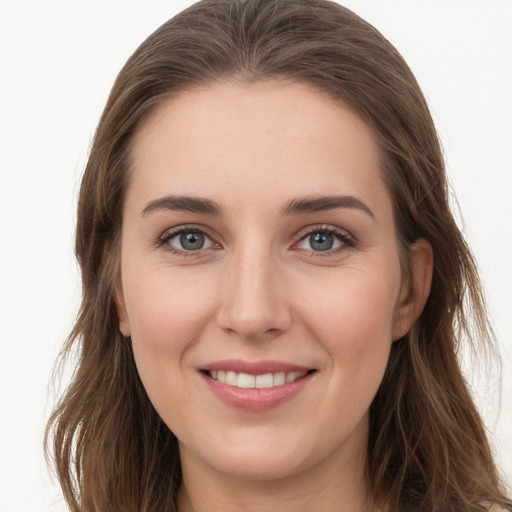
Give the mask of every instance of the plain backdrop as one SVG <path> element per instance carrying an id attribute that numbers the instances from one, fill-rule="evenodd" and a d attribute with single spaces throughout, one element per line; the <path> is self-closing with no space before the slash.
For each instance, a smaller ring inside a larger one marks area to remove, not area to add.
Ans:
<path id="1" fill-rule="evenodd" d="M 79 301 L 79 280 L 72 247 L 77 189 L 94 130 L 116 73 L 141 41 L 168 18 L 192 2 L 181 0 L 95 1 L 0 0 L 0 447 L 0 512 L 65 511 L 57 484 L 47 475 L 42 448 L 43 428 L 58 391 L 50 385 L 52 365 L 71 326 Z M 512 482 L 512 199 L 512 0 L 348 0 L 343 3 L 379 28 L 400 50 L 416 74 L 431 107 L 445 151 L 448 170 L 460 210 L 458 218 L 478 260 L 500 346 L 503 363 L 501 386 L 497 369 L 486 379 L 468 363 L 471 383 L 507 479 Z"/>

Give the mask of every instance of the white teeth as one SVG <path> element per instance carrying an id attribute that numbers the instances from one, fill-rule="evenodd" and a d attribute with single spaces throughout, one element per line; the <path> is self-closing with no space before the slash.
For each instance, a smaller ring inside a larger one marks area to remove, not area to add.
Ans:
<path id="1" fill-rule="evenodd" d="M 254 375 L 244 374 L 245 373 L 240 373 L 239 375 L 238 373 L 237 387 L 244 388 L 254 388 L 256 379 Z"/>
<path id="2" fill-rule="evenodd" d="M 228 385 L 246 389 L 255 388 L 270 388 L 276 386 L 280 386 L 286 383 L 291 383 L 305 376 L 307 373 L 306 371 L 300 372 L 282 372 L 270 373 L 258 375 L 254 375 L 242 373 L 237 373 L 233 371 L 212 370 L 208 372 L 211 378 Z"/>
<path id="3" fill-rule="evenodd" d="M 298 372 L 290 372 L 292 373 L 287 373 L 285 377 L 285 381 L 286 383 L 290 383 L 298 379 Z"/>
<path id="4" fill-rule="evenodd" d="M 227 371 L 226 374 L 225 383 L 232 386 L 237 386 L 237 382 L 238 378 L 237 373 L 233 371 Z"/>
<path id="5" fill-rule="evenodd" d="M 286 373 L 284 372 L 278 372 L 273 375 L 273 383 L 276 387 L 277 386 L 285 384 L 286 380 Z"/>
<path id="6" fill-rule="evenodd" d="M 273 374 L 269 373 L 270 374 L 265 374 L 256 376 L 256 388 L 268 388 L 273 387 L 274 383 L 273 382 Z"/>

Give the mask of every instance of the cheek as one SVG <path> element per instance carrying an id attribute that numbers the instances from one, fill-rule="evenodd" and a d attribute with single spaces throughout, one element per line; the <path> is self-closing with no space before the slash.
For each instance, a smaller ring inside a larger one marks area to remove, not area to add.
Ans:
<path id="1" fill-rule="evenodd" d="M 141 272 L 132 274 L 138 276 L 132 282 L 128 282 L 124 289 L 128 315 L 132 334 L 132 338 L 149 350 L 164 353 L 168 351 L 173 353 L 189 343 L 200 333 L 206 318 L 211 310 L 214 299 L 203 279 L 201 286 L 194 276 L 180 277 L 179 273 L 172 273 L 164 269 L 145 273 Z"/>
<path id="2" fill-rule="evenodd" d="M 187 404 L 183 402 L 184 393 L 169 393 L 169 389 L 180 389 L 184 384 L 182 380 L 186 374 L 183 370 L 187 363 L 187 355 L 200 340 L 211 313 L 214 298 L 205 285 L 200 290 L 194 278 L 182 278 L 175 271 L 171 277 L 169 270 L 164 269 L 148 272 L 144 272 L 139 269 L 138 273 L 131 273 L 137 277 L 124 283 L 124 291 L 130 325 L 134 356 L 140 377 L 153 404 L 161 416 L 167 421 L 167 411 L 186 408 Z"/>
<path id="3" fill-rule="evenodd" d="M 332 365 L 332 377 L 329 388 L 332 398 L 339 406 L 335 423 L 346 427 L 348 432 L 355 427 L 367 413 L 382 381 L 387 365 L 392 342 L 392 331 L 395 295 L 394 288 L 386 281 L 375 276 L 370 279 L 358 279 L 353 282 L 347 278 L 342 289 L 338 290 L 336 304 L 327 310 L 328 316 L 323 323 L 324 333 L 322 337 Z M 332 435 L 338 435 L 335 429 Z"/>
<path id="4" fill-rule="evenodd" d="M 332 279 L 325 283 L 322 291 L 310 296 L 304 308 L 304 317 L 317 339 L 321 340 L 334 368 L 343 369 L 343 378 L 350 378 L 362 382 L 373 381 L 372 373 L 383 374 L 391 346 L 396 302 L 400 284 L 400 270 L 387 269 L 387 273 L 362 271 L 352 269 L 339 279 Z"/>
<path id="5" fill-rule="evenodd" d="M 179 274 L 166 275 L 170 273 L 160 269 L 155 272 L 143 272 L 139 269 L 138 273 L 130 274 L 138 276 L 133 281 L 127 280 L 124 289 L 128 315 L 130 323 L 132 343 L 135 361 L 142 382 L 154 407 L 168 426 L 174 430 L 176 419 L 170 412 L 178 410 L 184 411 L 187 418 L 191 414 L 188 394 L 183 391 L 187 386 L 187 356 L 199 342 L 207 324 L 214 301 L 212 294 L 203 286 L 202 290 L 198 289 L 194 279 L 180 279 Z"/>

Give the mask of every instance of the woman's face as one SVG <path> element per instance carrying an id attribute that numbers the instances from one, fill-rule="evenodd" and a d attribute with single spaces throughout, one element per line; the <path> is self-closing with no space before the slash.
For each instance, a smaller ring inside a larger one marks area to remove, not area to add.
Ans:
<path id="1" fill-rule="evenodd" d="M 131 336 L 138 371 L 154 407 L 179 440 L 183 466 L 247 478 L 270 479 L 291 475 L 331 464 L 362 468 L 367 437 L 369 407 L 383 376 L 392 342 L 407 332 L 411 318 L 411 287 L 401 277 L 391 198 L 380 174 L 377 149 L 371 130 L 356 113 L 304 84 L 219 84 L 183 93 L 159 106 L 139 127 L 134 140 L 131 178 L 124 208 L 118 309 L 122 333 Z"/>

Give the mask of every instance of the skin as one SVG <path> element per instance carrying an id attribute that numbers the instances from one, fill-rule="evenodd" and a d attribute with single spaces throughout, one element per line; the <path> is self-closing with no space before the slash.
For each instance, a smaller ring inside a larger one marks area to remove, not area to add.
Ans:
<path id="1" fill-rule="evenodd" d="M 392 201 L 380 173 L 378 150 L 371 130 L 355 112 L 302 83 L 218 83 L 182 93 L 160 105 L 139 127 L 133 143 L 132 173 L 124 208 L 121 256 L 121 278 L 116 291 L 121 332 L 131 337 L 138 371 L 154 407 L 179 440 L 184 479 L 179 498 L 180 511 L 233 510 L 260 511 L 305 510 L 348 511 L 378 510 L 369 501 L 364 473 L 369 407 L 383 377 L 392 343 L 404 335 L 419 315 L 429 294 L 433 252 L 425 240 L 416 241 L 411 252 L 411 280 L 404 280 L 399 262 Z M 304 388 L 287 402 L 263 411 L 245 411 L 223 403 L 210 391 L 200 370 L 210 362 L 234 358 L 250 361 L 277 360 L 315 369 Z M 356 206 L 282 214 L 291 200 L 335 195 L 348 195 L 362 202 L 372 213 Z M 163 208 L 143 212 L 151 202 L 169 195 L 209 199 L 223 208 L 220 215 Z M 204 249 L 185 251 L 178 236 L 168 232 L 180 228 L 206 232 Z M 342 233 L 331 251 L 317 251 L 311 244 L 310 233 L 322 233 L 326 226 Z"/>

